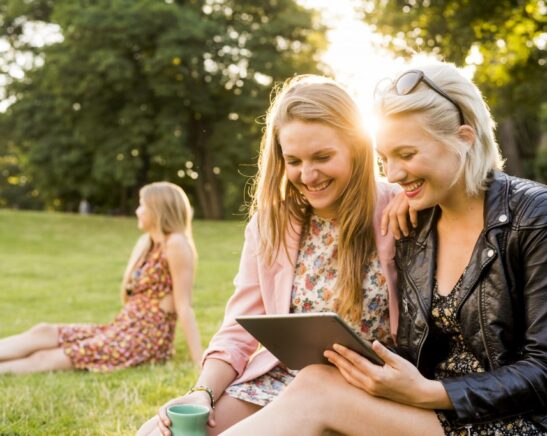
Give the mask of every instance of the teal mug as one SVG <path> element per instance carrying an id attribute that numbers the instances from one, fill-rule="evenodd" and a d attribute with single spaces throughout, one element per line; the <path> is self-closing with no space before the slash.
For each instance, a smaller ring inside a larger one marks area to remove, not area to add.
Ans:
<path id="1" fill-rule="evenodd" d="M 171 422 L 170 430 L 173 436 L 207 436 L 207 431 L 206 426 L 209 414 L 209 408 L 201 405 L 193 404 L 179 404 L 168 407 L 167 414 Z"/>

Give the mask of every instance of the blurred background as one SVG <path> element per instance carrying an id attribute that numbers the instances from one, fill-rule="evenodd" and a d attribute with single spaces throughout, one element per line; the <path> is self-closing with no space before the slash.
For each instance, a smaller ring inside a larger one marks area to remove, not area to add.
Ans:
<path id="1" fill-rule="evenodd" d="M 481 88 L 498 123 L 497 133 L 508 173 L 547 182 L 546 21 L 547 4 L 539 0 L 430 1 L 344 0 L 0 0 L 0 207 L 7 208 L 122 214 L 132 213 L 138 200 L 138 188 L 151 181 L 168 180 L 181 185 L 189 195 L 199 218 L 230 219 L 243 215 L 247 182 L 254 173 L 264 115 L 273 85 L 297 73 L 320 73 L 344 82 L 362 106 L 365 125 L 374 128 L 370 111 L 372 90 L 377 80 L 390 75 L 408 57 L 438 58 L 458 64 Z"/>

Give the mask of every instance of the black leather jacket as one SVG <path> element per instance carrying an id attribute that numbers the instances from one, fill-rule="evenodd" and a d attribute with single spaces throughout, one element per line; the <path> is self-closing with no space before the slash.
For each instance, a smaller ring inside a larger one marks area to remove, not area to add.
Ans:
<path id="1" fill-rule="evenodd" d="M 461 287 L 462 298 L 458 308 L 458 317 L 465 343 L 487 372 L 441 380 L 455 409 L 455 424 L 486 422 L 522 414 L 529 416 L 541 429 L 547 430 L 547 186 L 495 172 L 486 194 L 484 216 L 485 226 L 476 244 Z M 398 241 L 396 259 L 401 297 L 398 337 L 398 350 L 401 355 L 414 363 L 425 376 L 431 378 L 434 367 L 446 354 L 446 341 L 441 341 L 430 324 L 430 317 L 433 283 L 435 271 L 436 233 L 435 228 L 440 210 L 436 207 L 420 212 L 419 226 L 411 236 Z"/>

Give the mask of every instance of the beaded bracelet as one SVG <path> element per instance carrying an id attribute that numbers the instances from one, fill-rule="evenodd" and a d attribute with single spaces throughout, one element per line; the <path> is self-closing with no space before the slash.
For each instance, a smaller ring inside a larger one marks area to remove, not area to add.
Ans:
<path id="1" fill-rule="evenodd" d="M 213 393 L 212 389 L 204 385 L 193 386 L 187 393 L 188 394 L 195 392 L 206 392 L 208 395 L 210 399 L 210 404 L 212 409 L 216 408 L 215 407 L 215 402 Z"/>

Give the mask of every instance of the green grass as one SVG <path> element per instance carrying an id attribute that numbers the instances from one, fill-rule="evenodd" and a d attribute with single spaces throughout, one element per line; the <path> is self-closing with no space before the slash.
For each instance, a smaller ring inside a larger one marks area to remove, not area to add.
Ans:
<path id="1" fill-rule="evenodd" d="M 124 268 L 138 233 L 135 219 L 0 210 L 0 337 L 18 333 L 40 322 L 64 323 L 77 322 L 110 322 L 120 309 L 119 285 Z M 177 332 L 175 357 L 165 365 L 147 365 L 107 374 L 98 374 L 76 371 L 36 374 L 22 376 L 0 375 L 0 435 L 115 435 L 134 434 L 142 423 L 157 412 L 158 407 L 171 398 L 185 392 L 193 383 L 198 371 L 193 367 L 179 326 Z M 195 221 L 194 235 L 199 255 L 198 269 L 194 291 L 194 306 L 204 347 L 221 323 L 226 302 L 233 290 L 232 281 L 238 265 L 244 226 L 242 222 L 219 222 Z"/>

